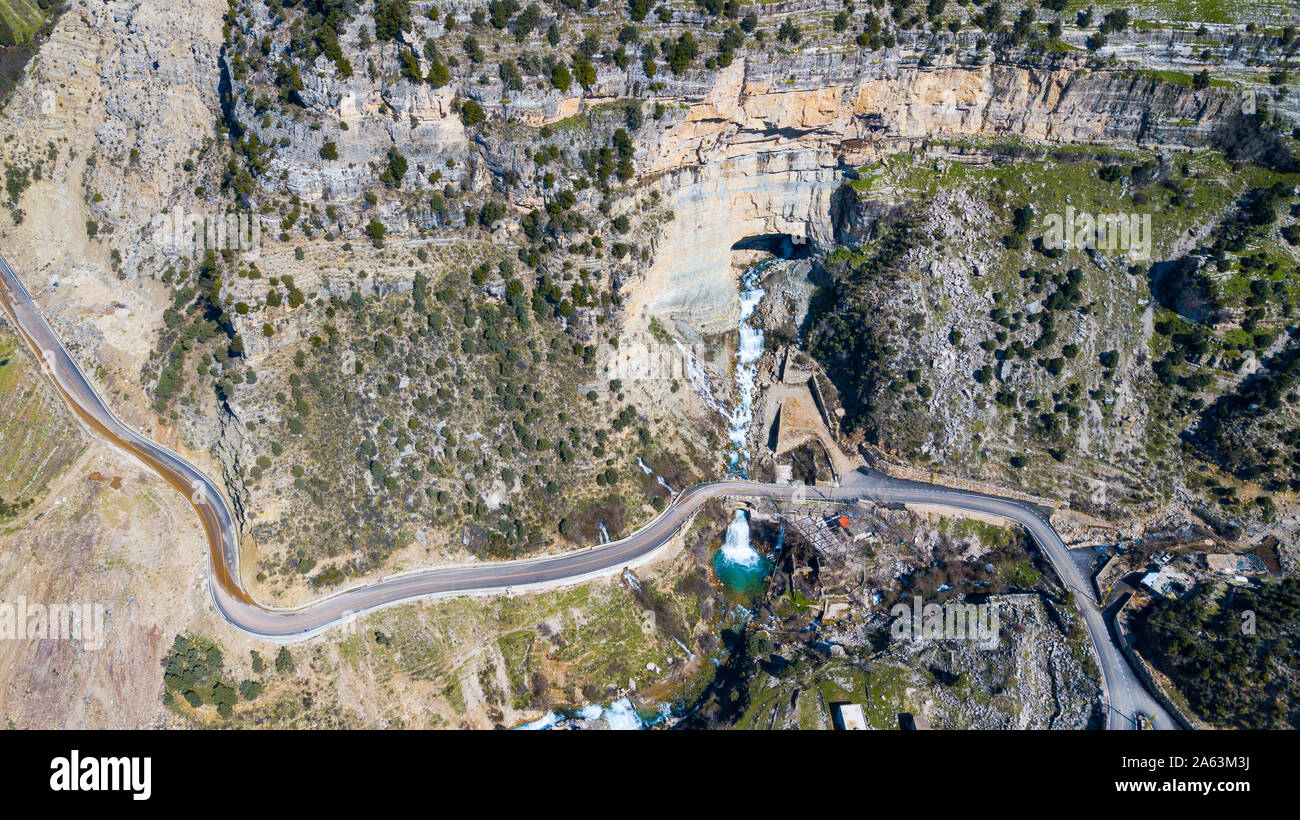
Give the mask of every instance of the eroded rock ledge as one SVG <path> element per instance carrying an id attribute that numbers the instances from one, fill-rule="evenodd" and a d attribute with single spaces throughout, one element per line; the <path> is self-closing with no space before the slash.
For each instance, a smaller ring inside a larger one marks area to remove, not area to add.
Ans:
<path id="1" fill-rule="evenodd" d="M 928 141 L 992 138 L 1061 143 L 1086 142 L 1173 148 L 1215 147 L 1241 159 L 1254 159 L 1282 150 L 1243 113 L 1239 90 L 1224 88 L 1195 90 L 1131 71 L 1084 71 L 1069 63 L 1042 68 L 1005 64 L 919 68 L 866 66 L 855 76 L 838 75 L 827 85 L 787 89 L 767 70 L 742 59 L 718 74 L 715 84 L 700 99 L 689 102 L 684 115 L 648 137 L 637 163 L 657 184 L 674 216 L 658 236 L 653 262 L 641 282 L 633 286 L 631 319 L 642 324 L 652 315 L 671 318 L 686 335 L 721 330 L 733 323 L 739 309 L 729 259 L 731 246 L 749 235 L 788 234 L 823 246 L 834 240 L 831 199 L 844 171 L 890 152 L 917 147 Z"/>

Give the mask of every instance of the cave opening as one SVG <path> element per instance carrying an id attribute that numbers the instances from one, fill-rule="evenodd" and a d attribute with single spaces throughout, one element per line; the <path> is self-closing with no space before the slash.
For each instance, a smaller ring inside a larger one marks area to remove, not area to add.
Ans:
<path id="1" fill-rule="evenodd" d="M 805 236 L 795 236 L 785 233 L 754 234 L 743 238 L 731 246 L 731 250 L 757 250 L 769 253 L 780 259 L 802 259 L 811 257 L 811 245 Z"/>

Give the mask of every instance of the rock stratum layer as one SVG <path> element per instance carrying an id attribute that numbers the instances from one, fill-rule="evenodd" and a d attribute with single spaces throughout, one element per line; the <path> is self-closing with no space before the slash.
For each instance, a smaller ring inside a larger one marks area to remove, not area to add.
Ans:
<path id="1" fill-rule="evenodd" d="M 787 234 L 826 247 L 835 237 L 832 197 L 846 170 L 888 153 L 930 141 L 994 138 L 1056 143 L 1107 143 L 1176 149 L 1214 147 L 1250 159 L 1279 149 L 1243 114 L 1240 93 L 1224 87 L 1197 91 L 1130 71 L 1083 72 L 1072 66 L 1040 68 L 998 64 L 923 69 L 881 65 L 858 76 L 824 78 L 826 85 L 790 89 L 767 67 L 754 67 L 743 59 L 719 74 L 713 87 L 644 147 L 645 167 L 657 180 L 675 217 L 659 234 L 654 260 L 633 298 L 634 316 L 667 315 L 691 331 L 713 332 L 732 325 L 739 309 L 728 255 L 733 244 L 754 235 Z"/>

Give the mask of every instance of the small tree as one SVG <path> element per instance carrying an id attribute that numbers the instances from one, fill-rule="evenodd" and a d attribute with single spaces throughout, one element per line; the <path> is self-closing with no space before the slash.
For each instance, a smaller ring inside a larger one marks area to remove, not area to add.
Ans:
<path id="1" fill-rule="evenodd" d="M 486 113 L 480 104 L 473 100 L 465 100 L 461 106 L 461 116 L 463 123 L 467 126 L 471 126 L 479 124 L 485 121 L 486 117 Z"/>
<path id="2" fill-rule="evenodd" d="M 294 672 L 296 668 L 293 657 L 287 646 L 282 646 L 275 660 L 276 673 L 285 674 Z"/>
<path id="3" fill-rule="evenodd" d="M 550 78 L 551 86 L 563 92 L 567 92 L 571 86 L 572 78 L 570 71 L 563 63 L 557 63 L 551 72 Z"/>
<path id="4" fill-rule="evenodd" d="M 431 65 L 426 77 L 426 81 L 435 88 L 440 88 L 445 86 L 451 81 L 450 72 L 447 66 L 439 60 L 434 60 Z"/>

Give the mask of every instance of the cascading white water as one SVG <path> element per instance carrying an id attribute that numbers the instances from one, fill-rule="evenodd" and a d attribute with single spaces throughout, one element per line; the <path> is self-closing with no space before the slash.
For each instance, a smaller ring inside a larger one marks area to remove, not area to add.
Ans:
<path id="1" fill-rule="evenodd" d="M 676 345 L 682 356 L 685 366 L 686 374 L 691 382 L 694 389 L 710 408 L 729 418 L 729 415 L 715 397 L 708 377 L 694 352 L 680 341 L 676 341 Z"/>
<path id="2" fill-rule="evenodd" d="M 661 475 L 656 474 L 650 466 L 649 467 L 639 455 L 636 462 L 644 474 L 654 476 L 658 484 L 667 490 L 671 494 L 675 495 L 676 491 L 667 483 Z"/>
<path id="3" fill-rule="evenodd" d="M 738 566 L 753 567 L 761 563 L 762 558 L 752 546 L 749 539 L 750 528 L 746 511 L 742 509 L 738 509 L 734 511 L 732 522 L 729 524 L 721 551 L 721 555 L 727 561 Z"/>
<path id="4" fill-rule="evenodd" d="M 763 331 L 748 323 L 765 292 L 756 284 L 764 265 L 749 268 L 741 278 L 740 303 L 739 343 L 736 354 L 735 375 L 737 386 L 737 400 L 729 415 L 728 436 L 731 442 L 729 461 L 731 475 L 746 477 L 750 461 L 749 436 L 752 420 L 758 361 L 763 354 L 765 343 Z M 750 543 L 750 530 L 747 514 L 744 510 L 736 510 L 727 531 L 721 554 L 725 561 L 743 567 L 758 567 L 763 559 Z"/>
<path id="5" fill-rule="evenodd" d="M 729 461 L 732 473 L 745 478 L 749 463 L 749 434 L 753 416 L 753 406 L 757 368 L 757 362 L 762 355 L 765 343 L 763 331 L 748 324 L 765 291 L 756 285 L 763 266 L 756 266 L 746 271 L 741 279 L 740 304 L 739 343 L 736 354 L 735 375 L 737 386 L 737 400 L 729 415 L 729 425 L 728 436 L 732 445 Z"/>

